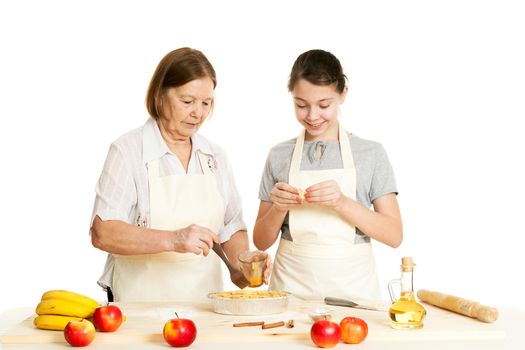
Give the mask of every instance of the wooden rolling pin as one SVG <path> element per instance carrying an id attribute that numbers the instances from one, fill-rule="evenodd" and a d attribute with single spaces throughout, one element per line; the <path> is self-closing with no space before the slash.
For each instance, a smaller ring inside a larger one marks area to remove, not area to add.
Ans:
<path id="1" fill-rule="evenodd" d="M 477 302 L 438 292 L 421 289 L 417 293 L 417 297 L 422 301 L 433 305 L 442 308 L 489 323 L 495 321 L 498 317 L 498 310 L 494 308 L 482 305 Z"/>

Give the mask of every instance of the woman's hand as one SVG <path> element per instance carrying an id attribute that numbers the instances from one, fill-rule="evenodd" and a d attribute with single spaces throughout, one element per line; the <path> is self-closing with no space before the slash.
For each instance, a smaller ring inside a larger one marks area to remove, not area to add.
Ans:
<path id="1" fill-rule="evenodd" d="M 265 284 L 269 284 L 270 276 L 273 268 L 273 264 L 271 256 L 268 254 L 266 259 L 265 262 L 265 270 L 263 276 L 263 280 Z"/>
<path id="2" fill-rule="evenodd" d="M 329 180 L 322 182 L 318 183 L 311 186 L 306 189 L 305 197 L 305 201 L 314 204 L 321 205 L 336 209 L 338 208 L 346 197 L 343 195 L 337 182 L 333 180 Z"/>
<path id="3" fill-rule="evenodd" d="M 302 199 L 298 189 L 285 183 L 279 182 L 275 184 L 270 193 L 272 202 L 276 208 L 280 211 L 287 211 L 294 206 L 302 203 Z"/>
<path id="4" fill-rule="evenodd" d="M 273 266 L 272 260 L 271 256 L 267 253 L 261 250 L 251 251 L 247 250 L 240 253 L 236 260 L 239 262 L 239 269 L 244 275 L 247 280 L 256 279 L 254 280 L 259 281 L 262 273 L 262 280 L 265 284 L 269 283 L 271 273 Z M 262 263 L 265 263 L 263 268 Z"/>
<path id="5" fill-rule="evenodd" d="M 192 224 L 185 228 L 174 231 L 174 243 L 173 241 L 174 251 L 185 253 L 186 252 L 190 252 L 200 256 L 201 252 L 206 257 L 213 246 L 213 242 L 219 243 L 219 237 L 214 232 L 207 228 L 199 225 Z"/>

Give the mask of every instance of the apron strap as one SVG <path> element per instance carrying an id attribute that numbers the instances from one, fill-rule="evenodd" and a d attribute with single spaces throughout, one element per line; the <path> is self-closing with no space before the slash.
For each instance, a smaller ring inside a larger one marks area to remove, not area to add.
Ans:
<path id="1" fill-rule="evenodd" d="M 303 148 L 305 135 L 305 130 L 303 129 L 298 136 L 296 142 L 292 157 L 291 163 L 290 166 L 290 173 L 297 173 L 300 171 L 300 167 L 302 159 Z"/>
<path id="2" fill-rule="evenodd" d="M 341 125 L 339 125 L 339 141 L 343 166 L 344 169 L 349 169 L 353 167 L 354 167 L 353 154 L 352 156 L 351 148 L 348 135 L 347 133 Z"/>

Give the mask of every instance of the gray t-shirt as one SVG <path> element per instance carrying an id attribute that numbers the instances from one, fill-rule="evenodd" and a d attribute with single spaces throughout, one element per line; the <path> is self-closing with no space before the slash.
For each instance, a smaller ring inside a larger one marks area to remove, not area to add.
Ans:
<path id="1" fill-rule="evenodd" d="M 377 198 L 390 193 L 397 193 L 397 189 L 393 170 L 383 146 L 376 142 L 360 138 L 354 134 L 350 134 L 349 139 L 356 171 L 356 201 L 369 209 L 373 201 Z M 288 183 L 290 164 L 296 141 L 295 138 L 275 145 L 269 152 L 263 172 L 259 192 L 259 200 L 271 202 L 270 191 L 277 182 Z M 303 151 L 300 170 L 314 170 L 337 169 L 343 168 L 340 149 L 338 141 L 305 141 Z M 281 238 L 292 241 L 289 228 L 287 214 L 281 228 Z M 365 243 L 371 240 L 356 228 L 356 243 Z"/>

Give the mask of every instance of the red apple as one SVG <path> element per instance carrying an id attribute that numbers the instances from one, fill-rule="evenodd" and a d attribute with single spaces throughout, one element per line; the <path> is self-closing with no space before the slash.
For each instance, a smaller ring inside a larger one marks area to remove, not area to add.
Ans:
<path id="1" fill-rule="evenodd" d="M 195 325 L 193 321 L 188 319 L 180 319 L 176 313 L 177 318 L 171 319 L 166 322 L 163 329 L 163 335 L 166 342 L 170 345 L 176 347 L 185 347 L 191 345 L 195 339 L 197 334 L 197 330 Z"/>
<path id="2" fill-rule="evenodd" d="M 108 305 L 106 306 L 101 306 L 96 308 L 93 315 L 93 323 L 96 329 L 103 332 L 113 332 L 119 328 L 123 320 L 123 316 L 121 310 L 115 305 Z"/>
<path id="3" fill-rule="evenodd" d="M 339 341 L 341 337 L 341 330 L 339 325 L 331 321 L 325 320 L 319 320 L 315 322 L 311 328 L 310 335 L 312 340 L 317 347 L 327 348 L 335 346 Z"/>
<path id="4" fill-rule="evenodd" d="M 341 320 L 340 325 L 342 336 L 343 341 L 350 344 L 357 344 L 363 341 L 367 337 L 368 331 L 368 327 L 367 323 L 363 320 L 359 318 L 355 317 L 346 317 Z"/>
<path id="5" fill-rule="evenodd" d="M 74 347 L 81 347 L 89 345 L 93 341 L 96 332 L 93 323 L 85 319 L 80 320 L 73 320 L 69 321 L 64 330 L 64 336 L 67 342 Z"/>

